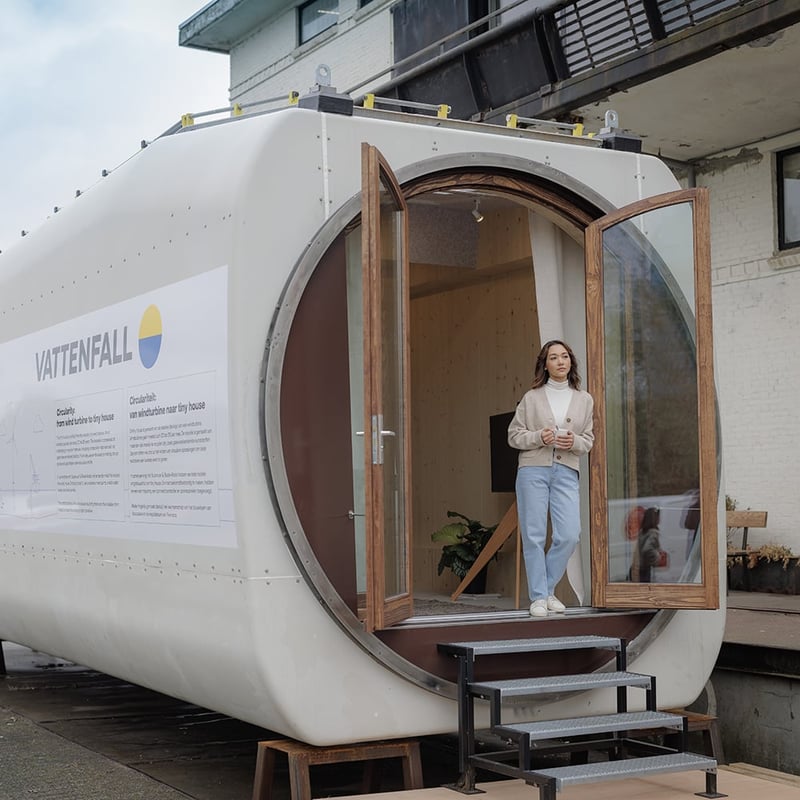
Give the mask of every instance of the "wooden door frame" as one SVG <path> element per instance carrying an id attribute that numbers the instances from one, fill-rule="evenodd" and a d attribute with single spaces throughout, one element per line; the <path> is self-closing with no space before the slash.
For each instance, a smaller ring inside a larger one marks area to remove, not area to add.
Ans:
<path id="1" fill-rule="evenodd" d="M 398 182 L 386 160 L 376 148 L 364 142 L 362 146 L 362 257 L 364 318 L 364 415 L 365 499 L 367 588 L 366 629 L 372 631 L 389 627 L 413 614 L 411 511 L 411 480 L 409 398 L 408 287 L 408 212 L 405 198 Z M 381 431 L 374 426 L 383 408 L 381 314 L 381 184 L 390 193 L 403 220 L 401 234 L 401 331 L 402 343 L 401 410 L 403 433 L 400 445 L 403 449 L 404 471 L 404 486 L 403 499 L 405 520 L 406 552 L 405 572 L 406 592 L 390 598 L 386 598 L 383 470 L 373 460 L 373 439 L 380 447 Z"/>
<path id="2" fill-rule="evenodd" d="M 710 222 L 708 192 L 707 188 L 693 188 L 668 193 L 641 200 L 599 218 L 587 226 L 585 235 L 587 339 L 587 359 L 592 366 L 588 382 L 589 390 L 594 399 L 597 420 L 595 442 L 590 458 L 590 501 L 593 605 L 598 607 L 715 609 L 719 607 L 719 571 L 717 511 L 718 481 L 716 407 L 714 394 L 710 262 Z M 602 259 L 603 231 L 623 221 L 647 212 L 684 203 L 692 204 L 696 345 L 701 527 L 701 582 L 673 584 L 612 583 L 609 579 L 609 547 L 606 458 L 603 264 Z"/>

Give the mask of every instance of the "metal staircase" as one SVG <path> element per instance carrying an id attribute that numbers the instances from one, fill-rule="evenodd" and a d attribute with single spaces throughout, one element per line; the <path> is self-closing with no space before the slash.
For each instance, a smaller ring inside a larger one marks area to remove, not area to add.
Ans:
<path id="1" fill-rule="evenodd" d="M 460 778 L 451 788 L 470 795 L 479 791 L 475 787 L 476 770 L 481 769 L 512 778 L 518 778 L 539 789 L 539 800 L 555 800 L 557 792 L 570 785 L 671 772 L 701 770 L 705 772 L 705 792 L 698 792 L 698 797 L 717 798 L 727 796 L 716 791 L 716 759 L 687 752 L 688 725 L 685 717 L 656 710 L 656 677 L 627 671 L 626 642 L 618 638 L 589 635 L 572 637 L 549 637 L 533 639 L 443 643 L 438 645 L 439 652 L 458 659 L 459 764 Z M 476 680 L 476 660 L 481 656 L 573 650 L 602 649 L 613 651 L 616 657 L 616 671 L 488 681 Z M 617 691 L 617 713 L 559 720 L 506 724 L 501 720 L 504 702 L 517 702 L 542 696 L 595 689 L 613 686 Z M 506 743 L 502 750 L 476 753 L 475 699 L 488 700 L 490 716 L 490 733 Z M 569 766 L 538 768 L 533 765 L 533 755 L 552 755 L 557 753 L 570 754 Z M 645 690 L 646 711 L 628 712 L 627 706 L 629 688 Z M 674 749 L 651 741 L 654 732 L 681 732 L 679 749 Z"/>

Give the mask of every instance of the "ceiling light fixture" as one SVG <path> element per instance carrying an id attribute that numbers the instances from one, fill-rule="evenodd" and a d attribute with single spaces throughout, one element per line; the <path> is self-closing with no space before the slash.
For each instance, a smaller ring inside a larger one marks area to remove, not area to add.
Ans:
<path id="1" fill-rule="evenodd" d="M 471 213 L 476 223 L 481 223 L 484 219 L 484 215 L 479 211 L 480 198 L 476 198 L 474 202 L 474 207 Z"/>

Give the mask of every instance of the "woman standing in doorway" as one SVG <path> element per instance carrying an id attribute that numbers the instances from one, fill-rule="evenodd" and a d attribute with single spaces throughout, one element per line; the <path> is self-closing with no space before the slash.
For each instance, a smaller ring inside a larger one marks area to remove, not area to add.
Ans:
<path id="1" fill-rule="evenodd" d="M 581 389 L 577 363 L 573 351 L 563 341 L 551 340 L 544 345 L 537 358 L 532 388 L 522 397 L 508 430 L 508 444 L 519 451 L 516 491 L 518 513 L 531 603 L 530 614 L 535 617 L 547 617 L 548 611 L 564 613 L 565 607 L 554 595 L 555 587 L 563 575 L 580 535 L 579 456 L 589 452 L 593 444 L 593 398 Z M 545 555 L 548 508 L 552 524 L 552 543 Z"/>

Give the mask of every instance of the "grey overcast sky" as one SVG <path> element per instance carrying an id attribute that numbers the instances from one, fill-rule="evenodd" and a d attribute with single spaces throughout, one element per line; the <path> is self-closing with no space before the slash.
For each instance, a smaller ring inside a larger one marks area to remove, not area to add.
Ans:
<path id="1" fill-rule="evenodd" d="M 34 231 L 57 207 L 73 201 L 77 189 L 86 189 L 100 178 L 102 169 L 112 170 L 139 149 L 141 140 L 152 140 L 180 118 L 181 114 L 225 106 L 228 102 L 229 58 L 225 55 L 178 47 L 178 26 L 206 4 L 205 0 L 1 0 L 0 19 L 0 250 L 7 251 L 20 240 L 20 230 Z"/>

